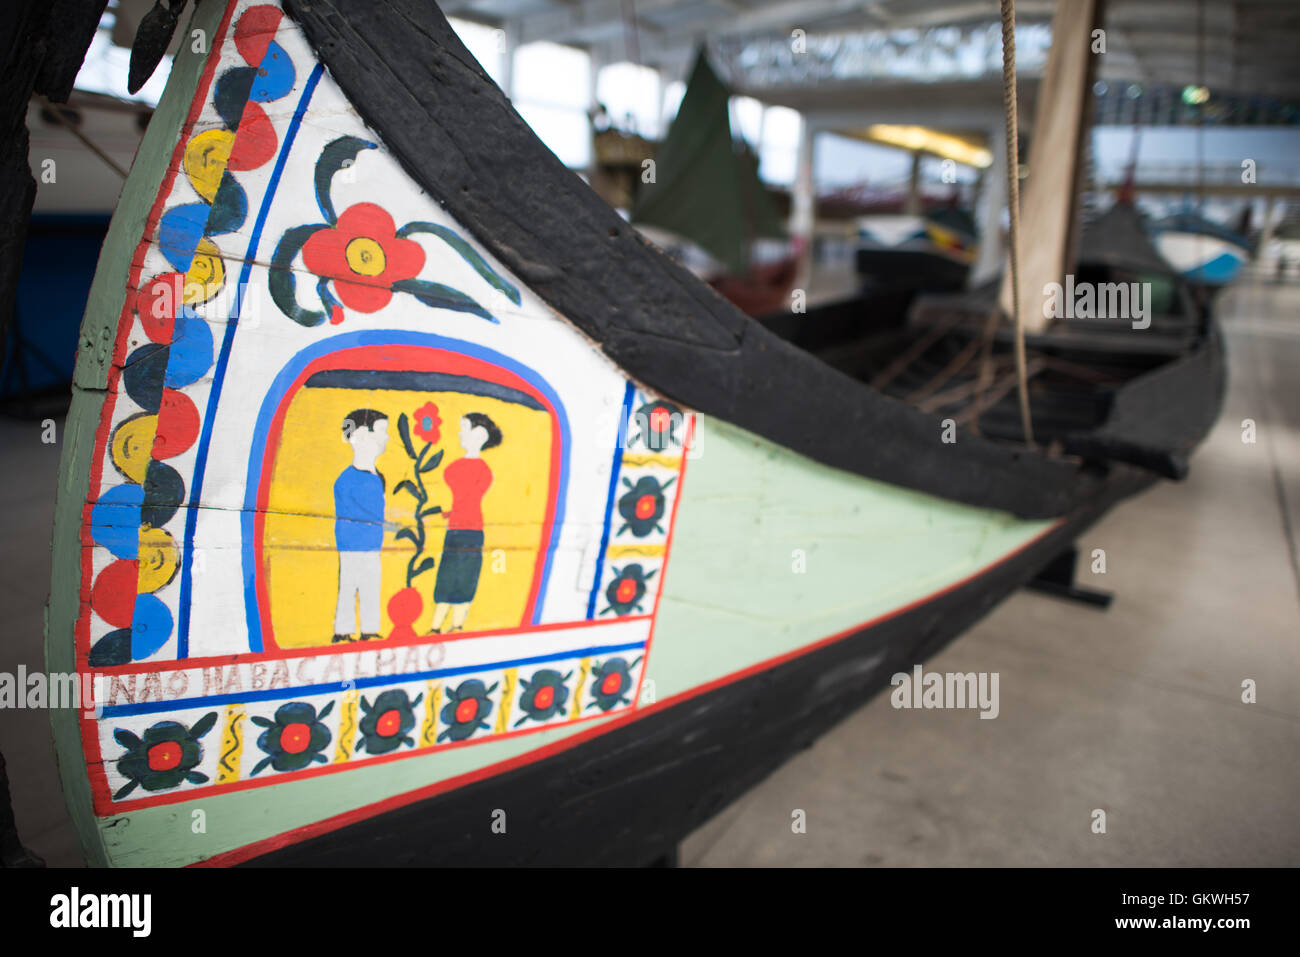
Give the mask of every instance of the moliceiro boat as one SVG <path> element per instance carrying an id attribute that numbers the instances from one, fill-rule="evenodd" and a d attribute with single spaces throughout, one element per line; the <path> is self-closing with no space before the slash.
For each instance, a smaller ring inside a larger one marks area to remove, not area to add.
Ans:
<path id="1" fill-rule="evenodd" d="M 1073 452 L 975 432 L 891 397 L 765 329 L 643 240 L 540 143 L 452 32 L 432 0 L 220 0 L 197 5 L 192 25 L 213 40 L 204 54 L 183 44 L 110 228 L 85 316 L 59 488 L 47 647 L 50 668 L 95 678 L 96 708 L 55 713 L 56 741 L 67 797 L 91 863 L 120 865 L 644 863 L 654 859 L 883 686 L 936 651 L 1062 552 L 1106 509 L 1157 479 L 1148 463 L 1186 454 L 1214 420 L 1223 370 L 1216 334 L 1111 379 Z"/>

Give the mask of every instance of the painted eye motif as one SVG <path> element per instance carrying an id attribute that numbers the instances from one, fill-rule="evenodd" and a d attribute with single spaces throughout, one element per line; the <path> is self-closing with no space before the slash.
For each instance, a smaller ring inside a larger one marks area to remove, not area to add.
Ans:
<path id="1" fill-rule="evenodd" d="M 540 669 L 529 679 L 521 680 L 521 694 L 519 700 L 519 706 L 525 713 L 513 726 L 518 727 L 530 720 L 538 722 L 545 722 L 563 713 L 570 694 L 566 684 L 572 676 L 572 672 L 561 675 L 558 671 L 551 669 Z"/>
<path id="2" fill-rule="evenodd" d="M 684 418 L 680 408 L 669 402 L 662 400 L 656 400 L 642 405 L 635 414 L 635 421 L 639 428 L 639 433 L 633 439 L 633 444 L 640 444 L 650 451 L 658 453 L 681 447 L 681 439 L 677 431 Z"/>
<path id="3" fill-rule="evenodd" d="M 460 684 L 457 688 L 448 690 L 448 702 L 441 710 L 439 718 L 446 727 L 437 737 L 437 742 L 466 740 L 477 732 L 488 728 L 487 719 L 494 708 L 490 696 L 499 685 L 495 682 L 487 688 L 481 680 L 471 679 Z"/>
<path id="4" fill-rule="evenodd" d="M 356 746 L 358 752 L 365 751 L 372 755 L 385 754 L 405 747 L 414 747 L 415 741 L 409 734 L 416 724 L 414 709 L 423 698 L 423 693 L 411 700 L 404 689 L 393 689 L 378 695 L 373 704 L 363 695 L 360 700 L 363 716 L 358 724 L 361 737 Z"/>
<path id="5" fill-rule="evenodd" d="M 251 717 L 251 722 L 265 729 L 257 740 L 257 745 L 267 755 L 251 771 L 250 778 L 269 766 L 277 772 L 297 771 L 316 763 L 326 763 L 327 759 L 323 752 L 332 739 L 332 734 L 323 721 L 331 712 L 335 703 L 331 701 L 318 713 L 314 705 L 306 702 L 292 702 L 279 707 L 271 719 L 260 716 Z"/>
<path id="6" fill-rule="evenodd" d="M 604 615 L 612 611 L 618 617 L 644 611 L 641 603 L 647 592 L 647 583 L 657 573 L 657 569 L 646 572 L 639 563 L 630 563 L 622 569 L 612 568 L 614 576 L 606 588 L 605 595 L 608 605 L 600 614 Z"/>
<path id="7" fill-rule="evenodd" d="M 666 509 L 665 491 L 675 482 L 675 477 L 663 483 L 653 476 L 643 476 L 634 483 L 628 478 L 623 478 L 623 484 L 629 489 L 619 498 L 618 511 L 624 522 L 616 534 L 629 531 L 638 538 L 643 538 L 654 532 L 664 533 L 662 522 Z"/>
<path id="8" fill-rule="evenodd" d="M 586 708 L 597 708 L 604 713 L 617 706 L 628 704 L 635 689 L 631 671 L 642 660 L 639 656 L 630 663 L 625 658 L 617 657 L 607 659 L 593 668 L 591 691 L 593 699 Z"/>
<path id="9" fill-rule="evenodd" d="M 194 770 L 204 757 L 200 741 L 214 725 L 218 714 L 214 711 L 207 714 L 190 726 L 174 721 L 162 721 L 151 726 L 140 735 L 126 729 L 114 729 L 114 740 L 127 751 L 115 761 L 117 770 L 128 782 L 114 794 L 114 800 L 120 800 L 139 787 L 151 792 L 169 790 L 183 783 L 202 784 L 209 780 L 208 775 Z"/>

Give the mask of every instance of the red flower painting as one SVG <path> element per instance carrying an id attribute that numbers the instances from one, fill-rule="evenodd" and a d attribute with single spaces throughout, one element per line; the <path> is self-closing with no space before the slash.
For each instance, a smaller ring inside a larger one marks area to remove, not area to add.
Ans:
<path id="1" fill-rule="evenodd" d="M 413 418 L 414 433 L 427 443 L 434 444 L 440 440 L 440 427 L 442 423 L 439 415 L 438 408 L 433 402 L 427 402 L 415 411 Z"/>
<path id="2" fill-rule="evenodd" d="M 522 302 L 519 290 L 453 229 L 438 223 L 415 220 L 396 228 L 392 216 L 380 206 L 369 202 L 355 203 L 338 216 L 331 193 L 334 176 L 351 165 L 363 151 L 377 149 L 378 144 L 352 136 L 342 136 L 325 145 L 317 161 L 314 178 L 317 202 L 324 221 L 293 226 L 283 233 L 272 254 L 267 284 L 272 299 L 283 315 L 308 328 L 327 320 L 333 325 L 345 321 L 345 308 L 358 313 L 376 313 L 390 303 L 394 293 L 404 293 L 428 307 L 470 314 L 496 324 L 500 321 L 470 295 L 443 283 L 417 278 L 427 261 L 424 247 L 410 237 L 417 235 L 441 241 L 486 283 L 516 305 Z M 297 287 L 300 271 L 294 265 L 300 255 L 306 272 L 314 274 L 316 298 L 322 309 L 300 301 Z"/>
<path id="3" fill-rule="evenodd" d="M 397 237 L 395 221 L 383 208 L 371 203 L 360 203 L 350 207 L 340 215 L 336 226 L 319 230 L 308 238 L 302 250 L 304 265 L 316 275 L 333 279 L 338 297 L 348 308 L 365 313 L 377 312 L 391 301 L 393 283 L 415 277 L 425 265 L 425 251 L 416 241 Z"/>

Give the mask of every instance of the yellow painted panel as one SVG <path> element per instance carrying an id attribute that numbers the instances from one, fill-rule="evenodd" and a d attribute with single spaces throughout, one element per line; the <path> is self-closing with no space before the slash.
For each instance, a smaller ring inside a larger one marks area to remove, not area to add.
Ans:
<path id="1" fill-rule="evenodd" d="M 352 463 L 352 449 L 343 436 L 343 422 L 352 411 L 366 407 L 389 415 L 389 443 L 375 464 L 385 481 L 385 529 L 382 554 L 382 635 L 394 627 L 386 604 L 406 584 L 406 573 L 415 548 L 409 539 L 394 538 L 400 527 L 414 527 L 416 498 L 398 485 L 413 478 L 414 464 L 404 449 L 396 422 L 403 411 L 410 417 L 429 401 L 437 406 L 442 428 L 433 448 L 446 451 L 440 467 L 422 476 L 429 495 L 427 506 L 452 507 L 452 494 L 442 478 L 447 467 L 463 455 L 456 437 L 461 416 L 474 411 L 489 415 L 504 435 L 501 445 L 481 453 L 494 478 L 482 501 L 484 525 L 484 559 L 477 592 L 464 627 L 466 632 L 521 625 L 539 553 L 549 489 L 551 429 L 548 413 L 497 399 L 451 392 L 427 393 L 393 390 L 366 391 L 332 388 L 303 388 L 292 398 L 272 471 L 264 543 L 274 641 L 280 648 L 328 644 L 332 640 L 339 576 L 339 558 L 335 547 L 333 483 Z M 431 632 L 436 567 L 413 579 L 422 599 L 422 610 L 413 627 L 420 635 Z M 441 514 L 425 518 L 426 542 L 423 553 L 440 563 L 447 522 Z M 418 453 L 426 441 L 412 430 L 412 440 Z"/>

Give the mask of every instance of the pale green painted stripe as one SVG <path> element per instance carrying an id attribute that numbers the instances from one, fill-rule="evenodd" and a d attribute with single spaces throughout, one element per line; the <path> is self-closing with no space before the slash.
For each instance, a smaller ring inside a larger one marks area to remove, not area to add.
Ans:
<path id="1" fill-rule="evenodd" d="M 1019 520 L 1006 513 L 966 506 L 821 466 L 804 457 L 726 423 L 700 415 L 696 428 L 696 456 L 688 464 L 647 676 L 654 680 L 656 697 L 669 697 L 878 617 L 965 578 L 1040 534 L 1052 522 Z M 803 552 L 804 573 L 795 572 L 799 549 Z"/>

